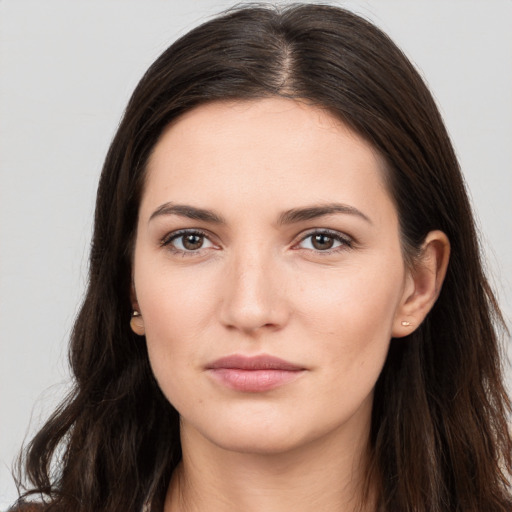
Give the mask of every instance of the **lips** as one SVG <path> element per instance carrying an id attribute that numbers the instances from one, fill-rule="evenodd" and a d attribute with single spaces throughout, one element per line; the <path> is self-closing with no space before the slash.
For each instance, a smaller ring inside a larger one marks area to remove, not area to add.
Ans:
<path id="1" fill-rule="evenodd" d="M 284 385 L 296 379 L 305 372 L 305 368 L 276 357 L 267 355 L 262 355 L 250 357 L 238 355 L 233 355 L 216 360 L 205 368 L 212 378 L 218 383 L 231 389 L 244 392 L 255 393 L 269 391 Z"/>

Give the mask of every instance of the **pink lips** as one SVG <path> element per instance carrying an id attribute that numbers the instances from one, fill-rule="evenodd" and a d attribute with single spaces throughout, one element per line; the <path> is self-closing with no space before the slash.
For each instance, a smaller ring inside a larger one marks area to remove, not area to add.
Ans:
<path id="1" fill-rule="evenodd" d="M 217 360 L 206 367 L 212 377 L 222 384 L 234 390 L 254 393 L 268 391 L 285 384 L 295 379 L 303 373 L 306 369 L 272 356 L 262 355 L 250 357 L 238 355 L 231 355 Z"/>

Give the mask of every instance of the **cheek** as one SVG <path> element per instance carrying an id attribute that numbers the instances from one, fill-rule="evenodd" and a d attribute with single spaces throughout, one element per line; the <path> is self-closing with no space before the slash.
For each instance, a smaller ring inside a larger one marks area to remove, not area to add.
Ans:
<path id="1" fill-rule="evenodd" d="M 390 335 L 394 316 L 403 294 L 405 273 L 401 259 L 389 258 L 381 261 L 368 261 L 339 268 L 333 268 L 331 272 L 301 273 L 296 292 L 297 308 L 303 311 L 302 318 L 320 327 L 332 329 L 332 334 L 348 331 L 365 333 L 377 330 Z"/>
<path id="2" fill-rule="evenodd" d="M 199 357 L 204 352 L 202 348 L 211 338 L 211 325 L 214 320 L 213 302 L 216 285 L 215 277 L 205 268 L 203 272 L 180 269 L 173 269 L 167 264 L 158 264 L 142 253 L 139 258 L 140 264 L 135 266 L 134 278 L 138 301 L 144 320 L 147 346 L 150 362 L 154 375 L 168 399 L 173 395 L 180 395 L 180 388 L 185 381 L 182 377 L 191 370 L 196 370 L 201 364 Z"/>
<path id="3" fill-rule="evenodd" d="M 137 292 L 137 297 L 145 322 L 147 336 L 160 340 L 168 338 L 169 333 L 179 333 L 188 337 L 204 328 L 211 315 L 212 303 L 215 291 L 218 287 L 214 275 L 210 269 L 187 268 L 173 267 L 164 261 L 151 264 L 144 264 L 153 260 L 142 255 L 140 265 L 135 268 L 135 285 Z"/>
<path id="4" fill-rule="evenodd" d="M 376 380 L 385 360 L 390 342 L 394 318 L 402 297 L 404 277 L 403 265 L 390 258 L 388 264 L 360 265 L 331 272 L 331 276 L 310 276 L 302 281 L 297 294 L 297 309 L 302 312 L 299 316 L 300 330 L 310 334 L 316 341 L 318 353 L 322 355 L 325 366 L 348 377 L 348 384 L 358 382 L 362 379 Z"/>
<path id="5" fill-rule="evenodd" d="M 185 405 L 198 405 L 202 398 L 191 391 L 189 375 L 194 374 L 199 366 L 198 355 L 198 340 L 202 339 L 201 328 L 197 313 L 196 303 L 188 298 L 186 293 L 181 293 L 176 290 L 171 292 L 160 282 L 158 288 L 148 292 L 141 301 L 145 317 L 146 341 L 150 365 L 160 388 L 168 400 L 180 412 Z M 185 403 L 182 397 L 186 397 Z"/>

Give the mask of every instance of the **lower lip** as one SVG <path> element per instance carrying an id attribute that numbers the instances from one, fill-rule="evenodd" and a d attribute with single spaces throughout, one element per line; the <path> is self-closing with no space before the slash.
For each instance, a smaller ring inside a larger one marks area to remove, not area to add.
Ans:
<path id="1" fill-rule="evenodd" d="M 216 369 L 210 369 L 209 372 L 213 378 L 229 388 L 239 391 L 255 393 L 267 391 L 280 387 L 296 379 L 303 374 L 304 370 L 285 370 L 273 369 L 249 370 L 226 368 L 220 368 Z"/>

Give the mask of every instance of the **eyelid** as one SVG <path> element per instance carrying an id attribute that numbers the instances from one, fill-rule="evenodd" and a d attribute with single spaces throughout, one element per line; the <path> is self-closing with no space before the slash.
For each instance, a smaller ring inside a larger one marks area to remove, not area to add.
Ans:
<path id="1" fill-rule="evenodd" d="M 202 248 L 202 247 L 196 250 L 184 250 L 173 247 L 172 242 L 177 239 L 183 236 L 190 235 L 198 235 L 203 237 L 209 241 L 213 246 L 218 245 L 212 240 L 213 236 L 208 232 L 202 229 L 196 228 L 185 228 L 183 229 L 179 229 L 166 234 L 160 241 L 160 246 L 168 248 L 172 252 L 184 255 L 190 255 L 199 254 L 202 250 L 206 249 L 210 249 L 211 247 Z"/>
<path id="2" fill-rule="evenodd" d="M 327 228 L 312 228 L 300 234 L 297 241 L 293 243 L 292 250 L 304 250 L 321 255 L 327 255 L 338 252 L 347 250 L 353 248 L 355 241 L 351 236 L 339 231 Z M 213 240 L 215 237 L 207 231 L 199 228 L 183 228 L 167 233 L 160 241 L 160 246 L 169 248 L 172 252 L 183 255 L 196 255 L 207 249 L 211 249 L 212 247 L 200 248 L 196 250 L 183 250 L 172 246 L 173 241 L 185 235 L 198 235 L 204 237 L 213 245 L 213 248 L 218 248 L 218 244 Z M 339 246 L 329 249 L 323 250 L 298 247 L 303 241 L 315 235 L 325 235 L 339 242 Z"/>
<path id="3" fill-rule="evenodd" d="M 316 254 L 326 255 L 353 248 L 355 241 L 351 236 L 341 232 L 327 228 L 315 228 L 301 234 L 299 240 L 293 244 L 292 249 L 299 250 L 305 250 L 313 252 Z M 324 250 L 304 249 L 306 248 L 297 247 L 300 243 L 312 236 L 321 234 L 328 236 L 340 242 L 341 245 L 331 249 Z"/>

